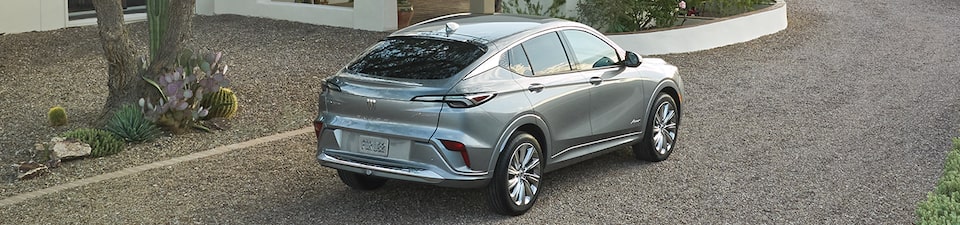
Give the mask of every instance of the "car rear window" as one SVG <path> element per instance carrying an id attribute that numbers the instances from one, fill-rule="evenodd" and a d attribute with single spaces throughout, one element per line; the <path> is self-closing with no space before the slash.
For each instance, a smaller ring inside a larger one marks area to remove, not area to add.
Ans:
<path id="1" fill-rule="evenodd" d="M 392 38 L 381 41 L 368 49 L 357 59 L 348 66 L 347 70 L 357 73 L 374 76 L 407 79 L 443 79 L 448 78 L 462 70 L 484 54 L 484 50 L 479 46 L 469 43 L 431 39 L 403 37 L 399 38 Z"/>

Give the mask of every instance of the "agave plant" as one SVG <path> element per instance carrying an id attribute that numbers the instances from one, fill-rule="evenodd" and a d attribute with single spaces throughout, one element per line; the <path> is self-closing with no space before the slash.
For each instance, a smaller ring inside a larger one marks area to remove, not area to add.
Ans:
<path id="1" fill-rule="evenodd" d="M 145 118 L 142 111 L 138 107 L 131 105 L 125 105 L 116 111 L 112 118 L 108 121 L 105 129 L 128 142 L 139 142 L 150 141 L 158 137 L 160 132 L 156 125 L 151 121 Z"/>

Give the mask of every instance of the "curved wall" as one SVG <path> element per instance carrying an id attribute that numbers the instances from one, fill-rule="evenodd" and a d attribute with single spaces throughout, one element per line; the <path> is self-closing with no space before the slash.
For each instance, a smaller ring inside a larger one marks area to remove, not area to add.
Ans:
<path id="1" fill-rule="evenodd" d="M 787 6 L 785 1 L 779 0 L 776 4 L 761 10 L 734 17 L 717 19 L 713 22 L 693 26 L 658 30 L 648 32 L 625 34 L 611 34 L 606 36 L 625 49 L 643 55 L 653 55 L 699 51 L 748 41 L 786 29 L 788 24 L 786 13 Z"/>

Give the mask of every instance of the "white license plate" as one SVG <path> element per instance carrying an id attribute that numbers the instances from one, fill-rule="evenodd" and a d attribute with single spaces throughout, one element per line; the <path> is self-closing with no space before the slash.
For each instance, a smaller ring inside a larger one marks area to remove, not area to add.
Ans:
<path id="1" fill-rule="evenodd" d="M 359 152 L 362 153 L 381 156 L 387 156 L 389 152 L 389 143 L 388 139 L 384 138 L 375 137 L 367 136 L 362 136 L 362 134 L 359 138 Z"/>

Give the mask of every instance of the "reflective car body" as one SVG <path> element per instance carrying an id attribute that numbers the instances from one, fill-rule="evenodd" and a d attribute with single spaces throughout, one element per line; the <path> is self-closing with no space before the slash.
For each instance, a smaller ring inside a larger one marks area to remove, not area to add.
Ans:
<path id="1" fill-rule="evenodd" d="M 677 68 L 659 59 L 639 57 L 620 48 L 600 33 L 583 24 L 557 19 L 504 14 L 488 15 L 457 14 L 423 22 L 398 31 L 373 46 L 336 74 L 326 80 L 319 98 L 319 115 L 315 122 L 318 141 L 317 157 L 321 165 L 362 175 L 427 183 L 450 187 L 471 188 L 488 186 L 513 136 L 522 131 L 536 139 L 543 171 L 550 171 L 620 147 L 637 144 L 643 140 L 659 95 L 667 95 L 675 101 L 674 111 L 679 122 L 683 90 Z M 661 143 L 668 155 L 676 138 L 676 123 L 667 142 Z"/>

